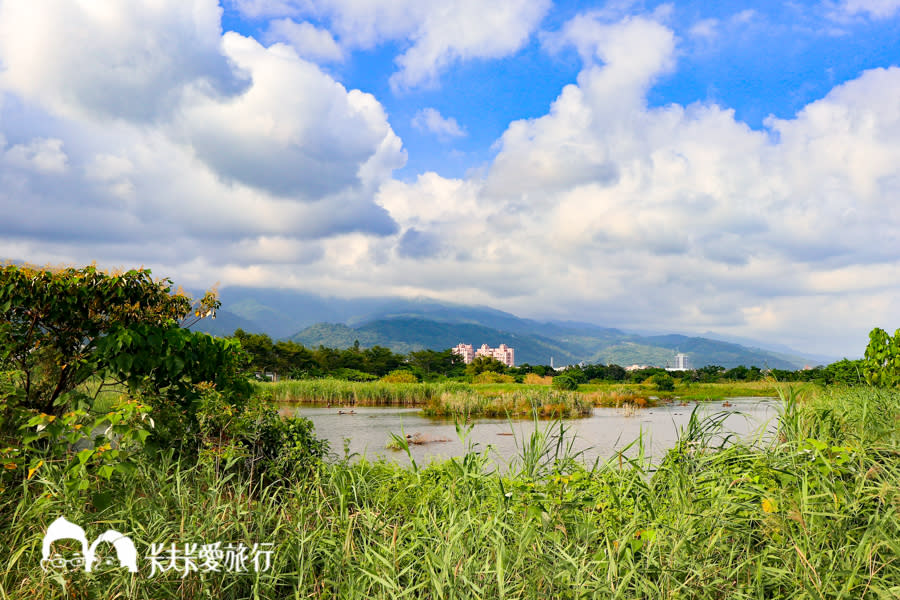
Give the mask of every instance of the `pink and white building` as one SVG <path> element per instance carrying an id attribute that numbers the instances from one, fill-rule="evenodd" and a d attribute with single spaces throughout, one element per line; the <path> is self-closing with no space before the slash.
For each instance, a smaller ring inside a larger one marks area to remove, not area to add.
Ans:
<path id="1" fill-rule="evenodd" d="M 471 344 L 467 344 L 459 343 L 457 346 L 451 349 L 453 353 L 458 355 L 462 357 L 465 364 L 470 364 L 474 360 L 475 354 L 475 350 Z"/>
<path id="2" fill-rule="evenodd" d="M 479 349 L 473 350 L 473 345 L 460 343 L 456 347 L 452 348 L 452 352 L 462 357 L 466 364 L 471 363 L 475 357 L 482 356 L 493 358 L 501 362 L 509 367 L 515 367 L 515 360 L 514 349 L 502 343 L 498 348 L 491 348 L 487 344 L 483 344 Z"/>

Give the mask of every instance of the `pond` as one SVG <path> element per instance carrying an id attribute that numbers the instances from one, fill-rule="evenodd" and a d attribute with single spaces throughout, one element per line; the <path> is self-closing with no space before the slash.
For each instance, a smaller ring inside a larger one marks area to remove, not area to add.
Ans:
<path id="1" fill-rule="evenodd" d="M 777 418 L 777 402 L 770 398 L 731 398 L 727 407 L 720 402 L 689 403 L 685 406 L 674 403 L 633 411 L 620 408 L 594 408 L 592 416 L 580 419 L 566 419 L 561 422 L 568 429 L 567 438 L 573 438 L 573 447 L 587 464 L 608 459 L 641 436 L 646 454 L 658 459 L 675 444 L 681 431 L 687 427 L 692 412 L 696 407 L 701 418 L 724 413 L 723 430 L 747 440 L 774 430 Z M 419 408 L 381 407 L 353 407 L 353 415 L 345 408 L 305 405 L 291 405 L 281 408 L 284 414 L 296 414 L 310 419 L 314 423 L 317 436 L 328 440 L 334 453 L 342 456 L 344 439 L 350 439 L 349 451 L 373 460 L 380 457 L 405 464 L 410 461 L 404 452 L 386 448 L 392 433 L 412 436 L 414 440 L 427 442 L 410 446 L 412 456 L 421 467 L 433 460 L 441 460 L 466 454 L 466 443 L 460 440 L 453 420 L 424 417 Z M 534 420 L 479 419 L 474 421 L 467 441 L 480 451 L 490 446 L 492 459 L 503 466 L 521 453 L 519 449 L 535 430 Z M 536 425 L 543 430 L 553 425 L 548 421 L 540 421 Z M 629 454 L 636 454 L 633 447 Z"/>

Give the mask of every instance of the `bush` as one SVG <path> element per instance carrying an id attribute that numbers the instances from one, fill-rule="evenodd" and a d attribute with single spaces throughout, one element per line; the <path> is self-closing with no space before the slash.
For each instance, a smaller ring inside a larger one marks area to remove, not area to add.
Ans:
<path id="1" fill-rule="evenodd" d="M 551 385 L 553 381 L 553 378 L 549 376 L 541 376 L 535 373 L 528 373 L 524 378 L 524 383 L 534 385 Z"/>
<path id="2" fill-rule="evenodd" d="M 350 381 L 361 382 L 374 381 L 378 379 L 378 376 L 354 369 L 346 368 L 341 368 L 329 373 L 329 377 Z"/>
<path id="3" fill-rule="evenodd" d="M 675 390 L 675 386 L 673 378 L 667 373 L 657 373 L 651 377 L 651 382 L 655 385 L 657 390 L 666 392 Z"/>
<path id="4" fill-rule="evenodd" d="M 554 389 L 573 391 L 578 389 L 578 384 L 575 379 L 567 375 L 560 375 L 553 378 L 552 385 Z"/>
<path id="5" fill-rule="evenodd" d="M 397 369 L 380 378 L 382 382 L 391 383 L 416 383 L 419 381 L 415 374 L 408 370 Z"/>
<path id="6" fill-rule="evenodd" d="M 222 467 L 241 464 L 257 473 L 267 481 L 308 475 L 321 461 L 329 450 L 328 442 L 315 437 L 313 424 L 310 420 L 299 417 L 282 417 L 274 406 L 271 391 L 255 395 L 242 410 L 236 410 L 223 395 L 206 386 L 203 390 L 200 421 L 202 428 L 200 457 L 214 464 L 217 471 Z"/>
<path id="7" fill-rule="evenodd" d="M 478 374 L 473 377 L 473 384 L 514 383 L 515 381 L 514 377 L 509 375 L 489 371 L 485 371 Z"/>

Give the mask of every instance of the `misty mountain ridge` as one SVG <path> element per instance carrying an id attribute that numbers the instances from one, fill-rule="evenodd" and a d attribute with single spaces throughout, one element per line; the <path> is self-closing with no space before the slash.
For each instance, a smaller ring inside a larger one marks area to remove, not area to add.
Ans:
<path id="1" fill-rule="evenodd" d="M 425 297 L 409 298 L 380 297 L 351 299 L 319 296 L 294 290 L 228 287 L 220 290 L 221 309 L 215 321 L 203 320 L 194 327 L 217 335 L 228 335 L 238 328 L 255 333 L 264 333 L 275 339 L 290 339 L 309 347 L 325 346 L 339 348 L 351 347 L 356 340 L 364 347 L 380 345 L 401 353 L 423 349 L 444 350 L 462 342 L 479 346 L 484 343 L 493 346 L 505 343 L 516 349 L 516 364 L 550 364 L 551 358 L 556 366 L 588 362 L 665 366 L 673 364 L 676 351 L 687 354 L 692 367 L 716 364 L 728 368 L 740 365 L 792 369 L 823 362 L 776 344 L 764 349 L 763 344 L 746 345 L 712 334 L 703 337 L 677 334 L 647 335 L 580 321 L 540 321 L 524 318 L 486 306 L 473 306 L 440 301 Z"/>

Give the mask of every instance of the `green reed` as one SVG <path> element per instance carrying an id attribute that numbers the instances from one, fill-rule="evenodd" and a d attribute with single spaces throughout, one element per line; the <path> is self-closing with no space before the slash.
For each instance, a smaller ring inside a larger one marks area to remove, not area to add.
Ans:
<path id="1" fill-rule="evenodd" d="M 641 440 L 602 463 L 584 466 L 572 453 L 564 427 L 550 422 L 520 443 L 521 455 L 512 472 L 492 469 L 488 454 L 471 451 L 466 456 L 413 469 L 382 462 L 332 460 L 307 479 L 263 486 L 248 473 L 234 470 L 223 476 L 205 464 L 185 465 L 166 455 L 156 462 L 145 461 L 129 480 L 92 481 L 89 490 L 74 491 L 62 485 L 62 465 L 51 465 L 0 495 L 0 598 L 695 598 L 699 599 L 896 598 L 900 593 L 900 393 L 864 389 L 834 389 L 813 395 L 786 392 L 776 435 L 749 443 L 723 443 L 721 415 L 700 420 L 695 413 L 676 446 L 656 464 L 644 457 Z M 83 525 L 91 538 L 110 526 L 133 537 L 140 553 L 153 542 L 273 542 L 277 551 L 268 573 L 168 574 L 150 579 L 148 566 L 142 563 L 140 573 L 73 573 L 59 578 L 43 573 L 38 565 L 44 528 L 59 515 Z M 116 501 L 100 509 L 99 492 L 110 494 Z"/>

